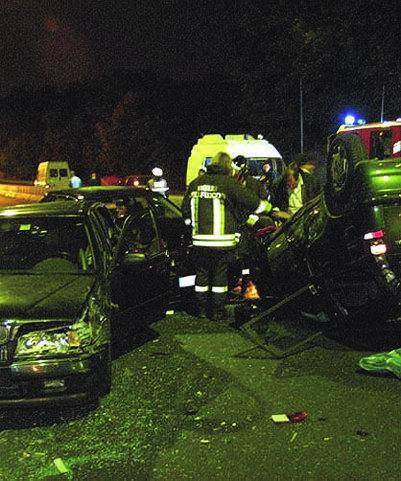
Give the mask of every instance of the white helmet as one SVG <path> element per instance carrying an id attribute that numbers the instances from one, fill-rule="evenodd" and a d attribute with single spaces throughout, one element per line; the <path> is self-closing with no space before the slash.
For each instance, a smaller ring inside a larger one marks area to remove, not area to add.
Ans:
<path id="1" fill-rule="evenodd" d="M 157 167 L 156 167 L 152 169 L 152 174 L 156 177 L 161 177 L 163 174 L 163 172 L 161 168 Z"/>

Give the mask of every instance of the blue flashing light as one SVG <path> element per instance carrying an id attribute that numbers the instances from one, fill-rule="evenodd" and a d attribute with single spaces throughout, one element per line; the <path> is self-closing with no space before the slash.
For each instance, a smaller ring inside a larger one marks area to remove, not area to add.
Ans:
<path id="1" fill-rule="evenodd" d="M 353 115 L 349 114 L 347 115 L 346 115 L 344 120 L 345 124 L 346 125 L 350 126 L 354 125 L 355 121 L 355 117 Z"/>
<path id="2" fill-rule="evenodd" d="M 357 124 L 360 125 L 364 125 L 366 124 L 366 120 L 361 118 L 357 120 Z"/>

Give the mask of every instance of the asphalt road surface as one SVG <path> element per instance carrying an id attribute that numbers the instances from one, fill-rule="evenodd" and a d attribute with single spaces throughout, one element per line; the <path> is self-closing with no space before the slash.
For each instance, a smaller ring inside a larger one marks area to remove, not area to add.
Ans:
<path id="1" fill-rule="evenodd" d="M 132 328 L 122 324 L 121 335 L 124 341 L 116 344 L 113 365 L 113 386 L 111 394 L 103 398 L 98 406 L 52 410 L 0 411 L 0 480 L 10 480 L 165 480 L 262 480 L 317 480 L 401 480 L 400 380 L 390 377 L 365 375 L 357 369 L 357 361 L 362 356 L 380 349 L 401 345 L 399 323 L 394 321 L 378 329 L 330 331 L 296 354 L 278 360 L 249 341 L 236 326 L 197 319 L 183 312 L 176 312 L 161 319 L 128 320 Z M 308 416 L 304 422 L 275 424 L 270 415 L 306 411 Z M 290 321 L 297 325 L 297 319 L 283 319 L 270 323 L 277 333 L 301 335 L 303 331 L 292 330 Z"/>

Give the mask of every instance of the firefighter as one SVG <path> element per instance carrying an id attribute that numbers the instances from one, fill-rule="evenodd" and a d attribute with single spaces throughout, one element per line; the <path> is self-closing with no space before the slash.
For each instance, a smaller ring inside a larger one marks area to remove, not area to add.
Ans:
<path id="1" fill-rule="evenodd" d="M 253 191 L 257 194 L 260 199 L 267 199 L 267 195 L 265 190 L 261 182 L 256 178 L 252 176 L 246 163 L 246 157 L 239 155 L 233 159 L 234 176 L 239 183 L 244 186 Z"/>
<path id="2" fill-rule="evenodd" d="M 254 254 L 256 249 L 255 240 L 255 224 L 259 227 L 264 227 L 274 224 L 273 220 L 269 217 L 251 215 L 249 219 L 244 218 L 242 225 L 240 228 L 241 236 L 237 251 L 237 262 L 241 267 L 241 273 L 234 291 L 249 299 L 258 299 L 259 297 L 254 281 L 256 280 L 256 272 Z M 256 178 L 252 176 L 247 165 L 247 161 L 244 156 L 239 155 L 233 159 L 234 178 L 237 182 L 258 195 L 261 200 L 268 200 L 267 192 L 264 188 L 263 184 Z"/>
<path id="3" fill-rule="evenodd" d="M 167 198 L 168 196 L 169 187 L 168 187 L 166 179 L 163 178 L 163 172 L 161 168 L 157 167 L 156 167 L 152 169 L 152 178 L 148 181 L 148 185 L 150 189 L 154 192 L 158 192 Z"/>
<path id="4" fill-rule="evenodd" d="M 218 320 L 226 320 L 225 302 L 228 289 L 228 265 L 234 255 L 239 238 L 238 229 L 242 214 L 266 212 L 271 210 L 271 204 L 264 200 L 260 200 L 255 193 L 237 183 L 232 174 L 232 162 L 230 156 L 226 153 L 220 152 L 213 157 L 210 167 L 208 166 L 206 174 L 193 180 L 189 186 L 183 200 L 182 207 L 184 218 L 190 219 L 192 227 L 192 238 L 194 249 L 194 258 L 196 275 L 195 282 L 195 293 L 200 316 Z"/>

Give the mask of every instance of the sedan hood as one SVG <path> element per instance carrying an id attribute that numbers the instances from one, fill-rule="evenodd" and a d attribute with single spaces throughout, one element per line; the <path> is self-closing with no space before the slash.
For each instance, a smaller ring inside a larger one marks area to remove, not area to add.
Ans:
<path id="1" fill-rule="evenodd" d="M 95 281 L 95 276 L 62 274 L 46 274 L 40 275 L 18 274 L 10 275 L 0 275 L 0 318 L 23 319 L 51 319 L 64 318 L 75 319 L 79 316 L 92 288 Z"/>

